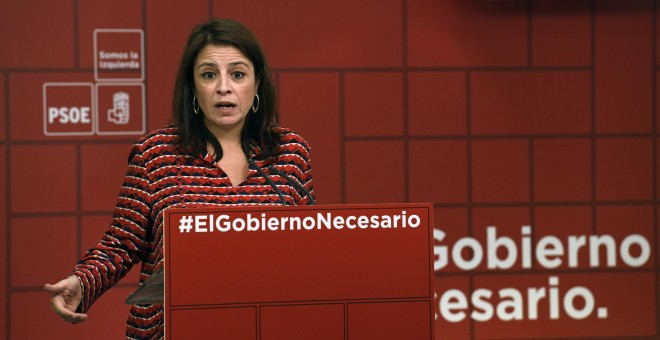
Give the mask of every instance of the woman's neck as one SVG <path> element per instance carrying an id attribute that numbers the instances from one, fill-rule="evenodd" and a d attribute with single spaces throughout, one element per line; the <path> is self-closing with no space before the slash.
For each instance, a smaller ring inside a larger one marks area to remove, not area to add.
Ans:
<path id="1" fill-rule="evenodd" d="M 238 127 L 227 129 L 223 129 L 216 126 L 214 127 L 210 127 L 207 125 L 210 131 L 215 137 L 219 143 L 223 151 L 223 152 L 237 149 L 242 151 L 242 139 L 241 137 L 242 127 Z"/>

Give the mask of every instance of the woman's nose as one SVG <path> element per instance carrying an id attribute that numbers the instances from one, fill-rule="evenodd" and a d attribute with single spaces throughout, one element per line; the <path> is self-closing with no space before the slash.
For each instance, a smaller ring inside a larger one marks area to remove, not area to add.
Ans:
<path id="1" fill-rule="evenodd" d="M 218 79 L 216 91 L 219 93 L 227 93 L 231 92 L 231 89 L 229 76 L 225 75 L 222 75 L 218 77 Z"/>

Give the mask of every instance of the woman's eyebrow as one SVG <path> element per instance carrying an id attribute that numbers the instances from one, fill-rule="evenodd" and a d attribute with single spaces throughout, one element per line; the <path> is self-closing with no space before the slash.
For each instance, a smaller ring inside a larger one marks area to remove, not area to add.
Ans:
<path id="1" fill-rule="evenodd" d="M 243 61 L 237 61 L 233 62 L 230 62 L 228 65 L 233 67 L 234 66 L 242 65 L 249 68 L 250 67 L 249 64 Z M 217 68 L 218 66 L 216 63 L 212 62 L 206 62 L 199 65 L 198 65 L 197 69 L 199 69 L 206 66 L 213 67 Z"/>
<path id="2" fill-rule="evenodd" d="M 243 65 L 249 68 L 250 67 L 246 62 L 242 61 L 237 61 L 229 63 L 230 67 L 231 66 Z"/>
<path id="3" fill-rule="evenodd" d="M 199 69 L 206 66 L 215 67 L 217 67 L 217 64 L 212 62 L 206 62 L 204 63 L 203 63 L 199 65 L 198 65 L 197 69 Z"/>

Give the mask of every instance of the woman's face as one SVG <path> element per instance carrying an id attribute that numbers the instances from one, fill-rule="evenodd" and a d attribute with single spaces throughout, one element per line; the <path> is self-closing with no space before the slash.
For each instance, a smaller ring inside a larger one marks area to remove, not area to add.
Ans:
<path id="1" fill-rule="evenodd" d="M 200 108 L 204 116 L 204 122 L 211 132 L 218 137 L 229 132 L 240 132 L 244 124 L 247 115 L 251 109 L 257 89 L 258 83 L 255 78 L 255 71 L 252 62 L 239 50 L 232 46 L 207 45 L 199 52 L 194 65 L 194 71 L 195 94 Z"/>

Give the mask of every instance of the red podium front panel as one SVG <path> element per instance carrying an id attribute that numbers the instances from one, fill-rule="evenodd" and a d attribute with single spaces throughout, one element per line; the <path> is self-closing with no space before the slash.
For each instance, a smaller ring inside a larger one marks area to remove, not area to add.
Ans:
<path id="1" fill-rule="evenodd" d="M 386 205 L 338 205 L 291 207 L 252 207 L 205 209 L 170 209 L 165 212 L 165 283 L 166 335 L 168 339 L 207 338 L 226 339 L 433 339 L 434 310 L 433 305 L 433 276 L 432 206 L 428 204 L 390 204 Z"/>

